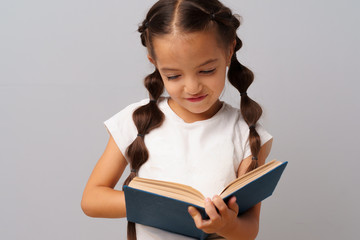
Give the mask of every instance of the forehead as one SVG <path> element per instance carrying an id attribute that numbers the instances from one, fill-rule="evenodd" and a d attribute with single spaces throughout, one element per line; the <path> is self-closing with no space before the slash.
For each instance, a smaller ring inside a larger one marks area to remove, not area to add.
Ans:
<path id="1" fill-rule="evenodd" d="M 153 45 L 155 56 L 157 66 L 160 68 L 164 66 L 177 67 L 184 67 L 197 66 L 197 64 L 202 63 L 207 60 L 212 59 L 220 59 L 225 58 L 225 53 L 224 49 L 218 42 L 213 32 L 197 32 L 193 33 L 189 33 L 183 34 L 179 33 L 162 35 L 153 39 Z"/>

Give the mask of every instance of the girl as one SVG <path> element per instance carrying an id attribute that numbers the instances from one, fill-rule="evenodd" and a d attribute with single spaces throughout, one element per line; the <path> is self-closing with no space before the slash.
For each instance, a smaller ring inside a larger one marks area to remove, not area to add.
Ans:
<path id="1" fill-rule="evenodd" d="M 138 30 L 141 34 L 141 41 L 148 51 L 148 59 L 154 65 L 155 71 L 147 76 L 144 83 L 150 98 L 130 105 L 104 122 L 110 136 L 109 141 L 104 152 L 94 169 L 85 188 L 81 205 L 83 210 L 88 216 L 111 218 L 126 217 L 124 192 L 113 189 L 128 164 L 132 172 L 123 184 L 128 184 L 135 176 L 175 182 L 189 185 L 201 191 L 206 197 L 205 208 L 210 220 L 203 220 L 197 210 L 192 207 L 188 209 L 196 227 L 207 233 L 214 239 L 253 239 L 257 236 L 259 225 L 260 203 L 237 218 L 238 207 L 234 196 L 227 204 L 217 195 L 224 186 L 237 177 L 263 164 L 271 149 L 272 136 L 257 122 L 262 114 L 262 108 L 247 95 L 246 91 L 253 81 L 253 73 L 238 61 L 236 55 L 242 44 L 236 33 L 240 23 L 237 17 L 226 7 L 217 0 L 160 0 L 153 5 Z M 188 239 L 190 238 L 138 224 L 128 223 L 128 239 Z M 239 91 L 241 98 L 241 105 L 239 110 L 219 100 L 225 84 L 226 74 L 231 84 Z M 170 97 L 161 97 L 164 87 Z"/>

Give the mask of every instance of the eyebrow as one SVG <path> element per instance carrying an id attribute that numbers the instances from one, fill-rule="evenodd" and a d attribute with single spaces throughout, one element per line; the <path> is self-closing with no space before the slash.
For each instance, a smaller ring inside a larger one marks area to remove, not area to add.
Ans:
<path id="1" fill-rule="evenodd" d="M 210 63 L 212 63 L 218 61 L 218 59 L 210 59 L 206 61 L 198 66 L 197 65 L 197 69 L 199 67 L 201 67 Z M 178 69 L 170 68 L 161 68 L 162 71 L 178 71 Z"/>

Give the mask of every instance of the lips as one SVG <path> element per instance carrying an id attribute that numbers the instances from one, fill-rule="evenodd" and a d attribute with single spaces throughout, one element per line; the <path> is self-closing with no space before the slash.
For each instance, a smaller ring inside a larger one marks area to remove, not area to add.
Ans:
<path id="1" fill-rule="evenodd" d="M 208 94 L 196 97 L 191 98 L 187 98 L 185 99 L 191 102 L 199 102 L 206 98 L 208 95 L 206 95 Z"/>

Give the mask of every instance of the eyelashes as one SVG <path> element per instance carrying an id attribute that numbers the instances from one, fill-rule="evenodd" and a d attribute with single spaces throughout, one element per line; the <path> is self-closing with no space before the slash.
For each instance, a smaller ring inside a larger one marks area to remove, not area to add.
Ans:
<path id="1" fill-rule="evenodd" d="M 168 76 L 167 79 L 169 80 L 173 80 L 179 77 L 181 75 L 176 75 L 174 76 Z"/>
<path id="2" fill-rule="evenodd" d="M 205 75 L 210 75 L 215 72 L 216 68 L 213 69 L 205 71 L 201 71 L 198 73 Z M 173 80 L 178 78 L 182 75 L 174 75 L 172 76 L 167 76 L 168 81 L 169 80 Z"/>
<path id="3" fill-rule="evenodd" d="M 200 73 L 206 74 L 210 74 L 214 72 L 216 69 L 215 68 L 210 70 L 204 71 L 200 71 Z"/>

